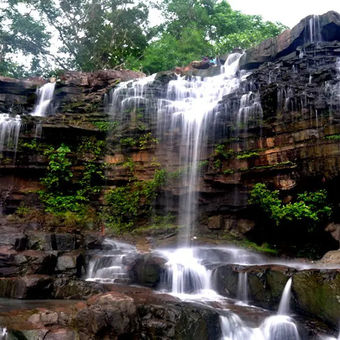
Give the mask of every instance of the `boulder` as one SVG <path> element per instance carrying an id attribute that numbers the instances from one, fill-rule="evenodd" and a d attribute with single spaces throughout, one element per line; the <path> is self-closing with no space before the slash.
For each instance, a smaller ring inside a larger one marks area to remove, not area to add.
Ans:
<path id="1" fill-rule="evenodd" d="M 85 261 L 84 256 L 82 251 L 78 250 L 70 252 L 68 252 L 64 253 L 58 257 L 57 262 L 56 269 L 58 273 L 62 275 L 75 276 L 80 277 L 85 271 Z"/>
<path id="2" fill-rule="evenodd" d="M 160 283 L 162 275 L 165 270 L 165 264 L 166 260 L 163 258 L 154 254 L 142 254 L 144 255 L 139 255 L 131 266 L 129 273 L 131 277 L 132 282 L 143 286 L 152 287 L 156 287 Z"/>
<path id="3" fill-rule="evenodd" d="M 334 265 L 340 265 L 340 250 L 334 250 L 326 253 L 319 262 L 323 264 Z"/>
<path id="4" fill-rule="evenodd" d="M 316 270 L 304 270 L 296 273 L 293 278 L 292 290 L 296 301 L 297 309 L 301 312 L 308 315 L 312 315 L 323 320 L 336 328 L 340 319 L 340 269 L 328 270 Z"/>

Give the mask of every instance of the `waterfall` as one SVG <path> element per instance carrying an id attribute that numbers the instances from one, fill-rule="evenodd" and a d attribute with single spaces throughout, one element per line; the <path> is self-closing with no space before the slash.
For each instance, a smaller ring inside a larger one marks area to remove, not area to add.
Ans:
<path id="1" fill-rule="evenodd" d="M 247 276 L 247 272 L 239 272 L 238 276 L 238 280 L 237 297 L 238 299 L 247 304 L 248 300 L 248 287 Z"/>
<path id="2" fill-rule="evenodd" d="M 128 244 L 108 239 L 105 239 L 103 243 L 104 251 L 96 254 L 92 257 L 89 266 L 87 278 L 88 281 L 94 281 L 106 283 L 129 283 L 128 264 L 132 262 L 138 252 L 135 247 Z"/>
<path id="3" fill-rule="evenodd" d="M 6 340 L 7 338 L 8 332 L 7 334 L 7 329 L 5 328 L 0 327 L 0 340 Z"/>
<path id="4" fill-rule="evenodd" d="M 322 41 L 321 31 L 320 20 L 320 16 L 318 15 L 312 15 L 308 22 L 309 26 L 309 41 L 313 43 Z"/>
<path id="5" fill-rule="evenodd" d="M 51 82 L 44 84 L 42 87 L 38 89 L 37 94 L 37 102 L 35 107 L 32 113 L 30 114 L 33 116 L 37 116 L 44 117 L 50 113 L 53 113 L 52 101 L 53 101 L 55 86 L 55 82 Z"/>
<path id="6" fill-rule="evenodd" d="M 164 285 L 169 288 L 172 294 L 182 294 L 203 295 L 206 297 L 212 296 L 216 297 L 218 295 L 212 290 L 211 283 L 211 271 L 206 268 L 202 263 L 203 261 L 196 256 L 195 249 L 191 247 L 180 248 L 170 251 L 164 250 L 159 252 L 168 259 L 166 264 L 167 270 L 165 276 L 162 280 Z"/>
<path id="7" fill-rule="evenodd" d="M 12 117 L 8 114 L 0 114 L 0 154 L 2 151 L 11 150 L 16 153 L 21 124 L 21 119 L 19 115 Z"/>
<path id="8" fill-rule="evenodd" d="M 242 320 L 236 314 L 230 314 L 229 316 L 220 316 L 220 323 L 222 335 L 221 340 L 300 340 L 299 332 L 294 322 L 290 317 L 281 315 L 277 316 L 271 316 L 265 319 L 259 328 L 253 328 L 246 326 Z"/>
<path id="9" fill-rule="evenodd" d="M 284 288 L 283 292 L 279 306 L 278 310 L 278 314 L 289 314 L 289 309 L 290 311 L 289 305 L 290 307 L 291 292 L 292 278 L 289 278 Z"/>

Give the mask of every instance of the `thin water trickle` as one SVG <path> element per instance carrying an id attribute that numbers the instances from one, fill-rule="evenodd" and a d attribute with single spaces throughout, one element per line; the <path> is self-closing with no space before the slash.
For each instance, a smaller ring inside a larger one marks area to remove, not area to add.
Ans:
<path id="1" fill-rule="evenodd" d="M 239 272 L 238 277 L 238 278 L 237 299 L 242 301 L 243 303 L 247 304 L 248 302 L 248 281 L 247 272 Z"/>
<path id="2" fill-rule="evenodd" d="M 7 150 L 13 151 L 16 153 L 19 136 L 21 124 L 21 119 L 19 115 L 12 117 L 8 114 L 0 114 L 0 152 Z"/>
<path id="3" fill-rule="evenodd" d="M 33 116 L 43 117 L 50 113 L 53 113 L 52 100 L 53 102 L 55 86 L 55 82 L 49 82 L 40 87 L 37 92 L 37 102 L 35 107 L 32 113 L 30 114 Z"/>
<path id="4" fill-rule="evenodd" d="M 0 340 L 6 340 L 7 338 L 8 332 L 7 334 L 7 329 L 5 328 L 0 327 Z"/>
<path id="5" fill-rule="evenodd" d="M 292 282 L 292 278 L 289 278 L 284 288 L 283 292 L 279 306 L 278 310 L 278 314 L 283 315 L 288 315 L 290 311 L 291 290 Z"/>

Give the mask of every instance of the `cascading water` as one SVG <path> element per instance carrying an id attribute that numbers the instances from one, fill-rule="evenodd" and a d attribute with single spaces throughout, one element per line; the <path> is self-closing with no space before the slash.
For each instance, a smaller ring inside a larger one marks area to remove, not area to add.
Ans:
<path id="1" fill-rule="evenodd" d="M 43 117 L 50 113 L 53 113 L 52 101 L 53 101 L 55 86 L 55 82 L 50 82 L 45 84 L 40 88 L 38 89 L 37 94 L 37 103 L 32 113 L 30 114 L 33 116 L 38 116 Z"/>
<path id="2" fill-rule="evenodd" d="M 128 264 L 132 262 L 137 253 L 136 248 L 128 244 L 108 239 L 105 239 L 103 243 L 104 251 L 96 254 L 91 258 L 87 278 L 88 281 L 94 281 L 108 283 L 129 283 L 129 277 L 127 268 Z"/>
<path id="3" fill-rule="evenodd" d="M 283 314 L 288 315 L 290 310 L 289 306 L 290 306 L 291 293 L 292 279 L 290 277 L 286 284 L 282 295 L 278 310 L 278 314 Z"/>
<path id="4" fill-rule="evenodd" d="M 10 150 L 16 152 L 21 124 L 21 119 L 19 115 L 12 117 L 8 114 L 0 114 L 0 152 L 7 150 Z"/>
<path id="5" fill-rule="evenodd" d="M 313 43 L 322 41 L 321 30 L 320 20 L 320 16 L 318 15 L 312 15 L 310 19 L 309 20 L 309 41 Z"/>
<path id="6" fill-rule="evenodd" d="M 206 268 L 202 263 L 202 260 L 195 256 L 195 248 L 179 248 L 172 251 L 168 251 L 164 250 L 160 252 L 162 255 L 168 259 L 166 266 L 168 270 L 162 280 L 164 286 L 168 288 L 175 295 L 181 294 L 202 295 L 208 298 L 211 296 L 216 297 L 217 294 L 214 292 L 211 286 L 211 271 Z"/>
<path id="7" fill-rule="evenodd" d="M 5 328 L 0 327 L 0 340 L 6 340 L 7 338 L 8 332 L 7 334 L 7 329 Z"/>
<path id="8" fill-rule="evenodd" d="M 240 83 L 238 72 L 239 60 L 243 54 L 235 53 L 229 56 L 220 74 L 216 76 L 207 78 L 178 76 L 174 79 L 169 81 L 166 91 L 160 95 L 160 98 L 152 98 L 151 91 L 147 90 L 156 79 L 156 75 L 120 84 L 110 96 L 107 106 L 107 110 L 111 115 L 113 120 L 119 120 L 122 124 L 127 123 L 132 124 L 139 110 L 143 110 L 143 119 L 148 119 L 152 112 L 157 112 L 158 137 L 168 145 L 169 151 L 178 150 L 178 165 L 181 172 L 181 179 L 178 185 L 181 189 L 179 207 L 179 222 L 183 231 L 179 238 L 184 245 L 189 245 L 195 226 L 197 211 L 197 195 L 199 183 L 199 161 L 204 157 L 207 131 L 217 112 L 218 103 L 226 95 L 237 89 Z M 178 131 L 178 138 L 169 137 L 169 131 Z"/>
<path id="9" fill-rule="evenodd" d="M 248 300 L 248 284 L 247 280 L 248 280 L 246 272 L 239 272 L 238 277 L 238 281 L 237 296 L 238 300 L 242 301 L 243 303 L 247 304 Z"/>

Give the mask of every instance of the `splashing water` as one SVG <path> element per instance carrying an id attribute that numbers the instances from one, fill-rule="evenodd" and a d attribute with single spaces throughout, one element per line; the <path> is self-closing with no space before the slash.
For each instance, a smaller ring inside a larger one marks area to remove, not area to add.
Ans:
<path id="1" fill-rule="evenodd" d="M 8 332 L 7 334 L 7 329 L 5 328 L 0 327 L 0 340 L 6 340 L 7 338 Z"/>
<path id="2" fill-rule="evenodd" d="M 266 318 L 258 328 L 253 328 L 246 326 L 242 320 L 236 314 L 230 314 L 229 316 L 220 316 L 220 322 L 222 334 L 221 340 L 300 340 L 300 336 L 297 328 L 293 320 L 287 316 L 273 316 Z"/>
<path id="3" fill-rule="evenodd" d="M 18 115 L 14 117 L 10 117 L 9 114 L 0 114 L 0 152 L 1 152 L 5 150 L 12 150 L 16 153 L 21 124 L 21 119 L 19 115 Z"/>
<path id="4" fill-rule="evenodd" d="M 95 255 L 90 262 L 89 267 L 87 281 L 93 281 L 107 283 L 129 283 L 128 264 L 132 262 L 138 252 L 135 247 L 128 244 L 108 239 L 105 239 L 103 243 L 105 250 L 100 253 Z"/>
<path id="5" fill-rule="evenodd" d="M 289 278 L 289 279 L 286 284 L 284 289 L 283 292 L 279 306 L 278 310 L 278 314 L 285 314 L 285 315 L 289 314 L 290 308 L 291 290 L 292 282 L 292 278 Z"/>
<path id="6" fill-rule="evenodd" d="M 212 297 L 216 297 L 218 294 L 211 288 L 211 271 L 206 268 L 202 263 L 203 261 L 196 256 L 194 248 L 189 247 L 187 248 L 178 248 L 174 250 L 164 250 L 160 251 L 161 255 L 162 255 L 169 260 L 166 264 L 167 270 L 162 280 L 164 285 L 169 288 L 169 290 L 172 294 L 177 295 L 189 294 L 192 299 L 196 294 L 196 297 L 204 297 L 208 299 Z"/>
<path id="7" fill-rule="evenodd" d="M 53 110 L 52 103 L 54 95 L 55 86 L 55 82 L 50 82 L 45 84 L 40 88 L 38 89 L 37 94 L 38 97 L 36 106 L 35 106 L 34 110 L 31 114 L 32 116 L 36 116 L 45 117 L 49 112 L 50 114 Z"/>

